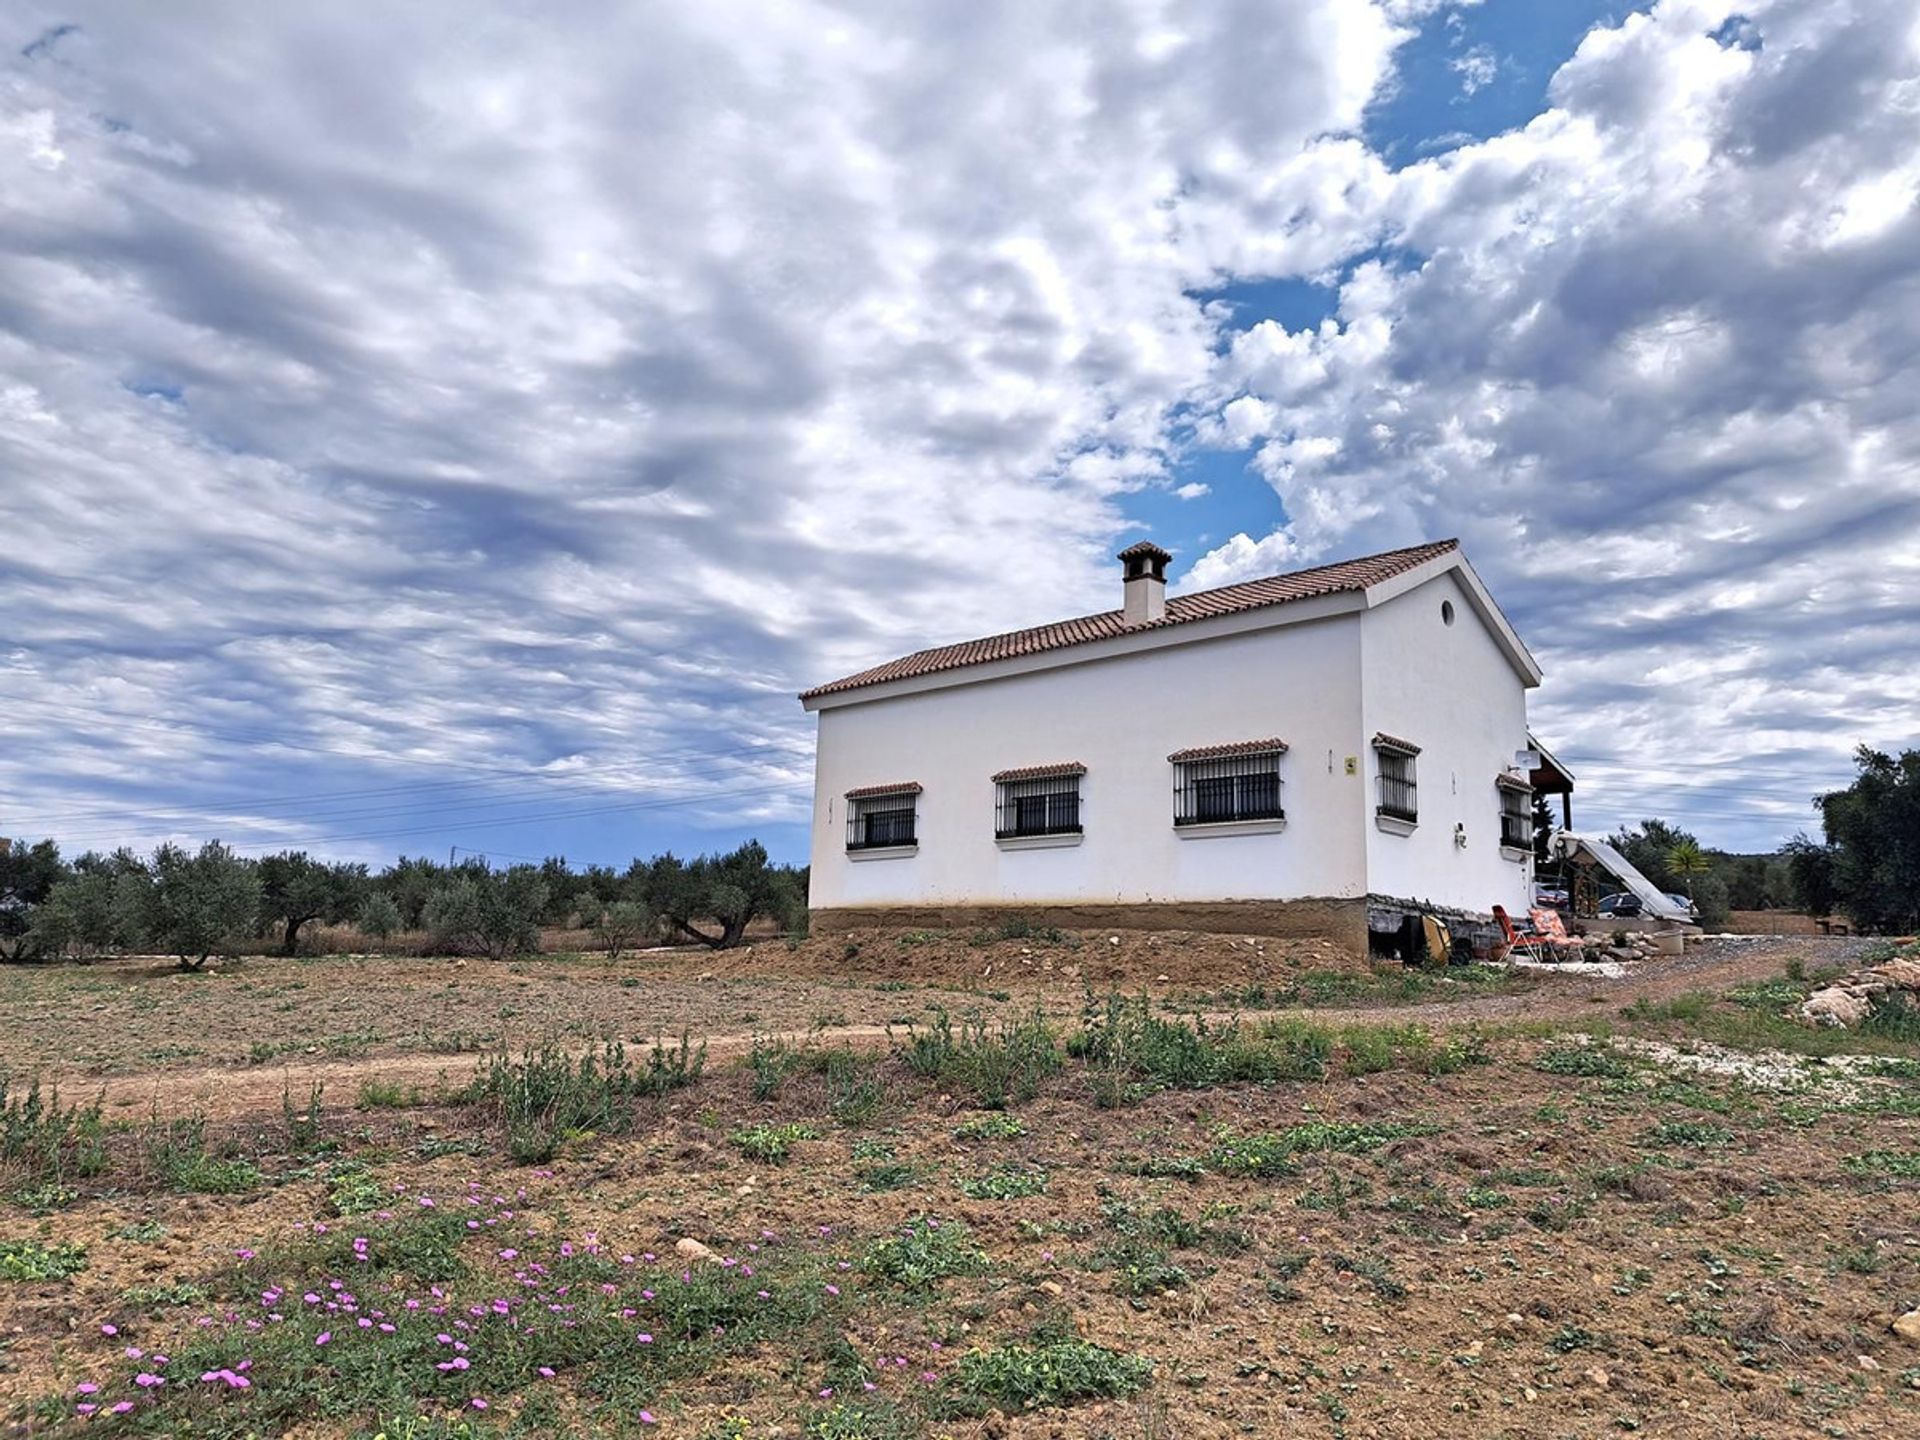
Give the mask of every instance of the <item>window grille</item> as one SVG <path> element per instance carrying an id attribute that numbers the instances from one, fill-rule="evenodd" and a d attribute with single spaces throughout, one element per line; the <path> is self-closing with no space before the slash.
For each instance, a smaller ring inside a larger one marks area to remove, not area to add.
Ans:
<path id="1" fill-rule="evenodd" d="M 1080 833 L 1082 829 L 1081 804 L 1081 771 L 997 781 L 996 838 Z"/>
<path id="2" fill-rule="evenodd" d="M 1278 751 L 1176 762 L 1175 826 L 1181 826 L 1283 818 Z"/>
<path id="3" fill-rule="evenodd" d="M 916 829 L 918 788 L 886 791 L 850 793 L 847 797 L 847 850 L 856 850 L 917 845 Z"/>
<path id="4" fill-rule="evenodd" d="M 1380 815 L 1413 823 L 1418 819 L 1416 769 L 1416 751 L 1395 745 L 1383 745 L 1376 741 L 1379 793 L 1377 811 Z"/>
<path id="5" fill-rule="evenodd" d="M 1500 783 L 1501 809 L 1501 847 L 1519 850 L 1531 850 L 1533 843 L 1533 826 L 1530 790 L 1513 783 Z"/>

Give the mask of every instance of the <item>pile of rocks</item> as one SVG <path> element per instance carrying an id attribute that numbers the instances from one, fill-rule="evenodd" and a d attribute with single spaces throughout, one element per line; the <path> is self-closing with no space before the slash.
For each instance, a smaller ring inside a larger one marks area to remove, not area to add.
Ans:
<path id="1" fill-rule="evenodd" d="M 1585 948 L 1588 959 L 1605 959 L 1628 962 L 1654 958 L 1660 953 L 1652 932 L 1633 930 L 1611 935 L 1595 932 L 1587 936 Z"/>
<path id="2" fill-rule="evenodd" d="M 1799 1017 L 1809 1024 L 1840 1028 L 1853 1028 L 1868 1019 L 1878 1002 L 1890 993 L 1905 992 L 1920 1001 L 1920 956 L 1904 955 L 1863 970 L 1811 993 L 1799 1008 Z"/>

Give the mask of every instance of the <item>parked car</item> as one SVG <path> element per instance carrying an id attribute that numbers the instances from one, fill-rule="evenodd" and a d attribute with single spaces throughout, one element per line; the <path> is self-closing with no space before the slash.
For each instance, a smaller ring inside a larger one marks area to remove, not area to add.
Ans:
<path id="1" fill-rule="evenodd" d="M 1537 885 L 1534 892 L 1534 903 L 1539 906 L 1564 909 L 1570 902 L 1569 892 L 1565 888 Z"/>
<path id="2" fill-rule="evenodd" d="M 1632 918 L 1641 916 L 1643 912 L 1642 903 L 1637 895 L 1628 890 L 1604 897 L 1599 903 L 1598 912 L 1602 918 Z"/>
<path id="3" fill-rule="evenodd" d="M 1697 919 L 1699 913 L 1696 905 L 1690 898 L 1684 895 L 1667 892 L 1665 897 L 1685 912 L 1689 919 Z"/>

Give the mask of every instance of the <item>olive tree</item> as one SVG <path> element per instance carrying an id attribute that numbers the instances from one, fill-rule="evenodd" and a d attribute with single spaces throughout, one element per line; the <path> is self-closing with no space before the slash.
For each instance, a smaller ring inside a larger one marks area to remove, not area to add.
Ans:
<path id="1" fill-rule="evenodd" d="M 261 902 L 261 883 L 257 868 L 217 841 L 207 842 L 195 853 L 169 843 L 154 852 L 145 889 L 138 892 L 129 886 L 120 898 L 124 924 L 138 927 L 145 942 L 176 956 L 182 969 L 200 971 L 213 956 L 234 954 L 257 929 Z"/>
<path id="2" fill-rule="evenodd" d="M 280 928 L 282 954 L 295 954 L 301 927 L 311 921 L 337 925 L 353 917 L 367 882 L 367 866 L 359 864 L 318 861 L 304 852 L 290 851 L 264 857 L 258 864 L 262 896 L 261 922 Z"/>
<path id="3" fill-rule="evenodd" d="M 0 838 L 0 961 L 15 962 L 35 958 L 44 952 L 45 931 L 36 929 L 37 918 L 54 891 L 68 873 L 55 842 L 46 839 L 29 846 L 25 841 Z"/>

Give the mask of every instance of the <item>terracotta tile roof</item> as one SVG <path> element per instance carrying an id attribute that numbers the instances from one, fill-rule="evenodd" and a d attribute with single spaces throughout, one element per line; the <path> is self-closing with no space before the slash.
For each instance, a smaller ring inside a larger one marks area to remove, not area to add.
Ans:
<path id="1" fill-rule="evenodd" d="M 1185 749 L 1174 752 L 1167 757 L 1170 762 L 1177 763 L 1284 753 L 1288 748 L 1286 742 L 1277 738 L 1233 742 Z"/>
<path id="2" fill-rule="evenodd" d="M 1115 558 L 1124 560 L 1138 556 L 1158 557 L 1169 562 L 1172 558 L 1171 552 L 1148 540 L 1142 540 L 1117 553 Z"/>
<path id="3" fill-rule="evenodd" d="M 972 665 L 1036 654 L 1115 637 L 1332 594 L 1365 590 L 1458 548 L 1458 540 L 1448 539 L 1306 570 L 1252 580 L 1168 599 L 1162 618 L 1128 625 L 1121 609 L 917 652 L 802 692 L 802 700 L 903 679 L 941 673 Z"/>
<path id="4" fill-rule="evenodd" d="M 1416 756 L 1420 753 L 1421 747 L 1409 741 L 1380 732 L 1375 734 L 1371 743 L 1376 748 Z"/>
<path id="5" fill-rule="evenodd" d="M 892 794 L 922 793 L 923 786 L 917 781 L 890 784 L 871 785 L 848 790 L 845 794 L 845 799 L 859 799 Z"/>
<path id="6" fill-rule="evenodd" d="M 1074 761 L 1031 766 L 1000 771 L 992 776 L 994 783 L 1000 783 L 1082 775 L 1087 774 L 1087 767 L 1081 762 Z"/>
<path id="7" fill-rule="evenodd" d="M 1532 787 L 1528 780 L 1503 772 L 1496 775 L 1495 783 L 1498 788 L 1527 793 L 1531 793 Z"/>

